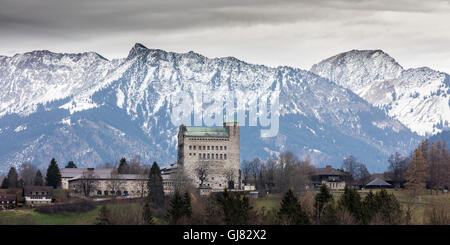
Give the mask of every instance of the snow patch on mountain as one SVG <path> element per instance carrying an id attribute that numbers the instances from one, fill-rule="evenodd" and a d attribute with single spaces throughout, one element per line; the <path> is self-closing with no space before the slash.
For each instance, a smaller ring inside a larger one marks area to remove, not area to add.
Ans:
<path id="1" fill-rule="evenodd" d="M 379 50 L 353 50 L 332 57 L 312 66 L 311 71 L 319 75 L 327 78 L 355 92 L 371 104 L 384 110 L 390 116 L 398 120 L 415 132 L 421 135 L 432 135 L 449 128 L 450 116 L 450 83 L 449 75 L 426 67 L 405 70 L 390 56 Z"/>

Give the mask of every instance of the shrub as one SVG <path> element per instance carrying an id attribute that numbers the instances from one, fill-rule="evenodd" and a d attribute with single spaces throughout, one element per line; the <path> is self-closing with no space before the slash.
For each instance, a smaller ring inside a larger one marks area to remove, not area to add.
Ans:
<path id="1" fill-rule="evenodd" d="M 82 213 L 87 212 L 92 210 L 97 206 L 92 202 L 88 201 L 85 201 L 81 202 L 64 204 L 60 204 L 41 206 L 35 208 L 35 211 L 45 214 L 49 214 L 70 213 Z"/>
<path id="2" fill-rule="evenodd" d="M 444 201 L 439 201 L 435 199 L 434 198 L 431 205 L 425 209 L 424 214 L 424 223 L 430 225 L 450 225 L 450 206 L 448 202 L 449 201 L 442 200 Z"/>

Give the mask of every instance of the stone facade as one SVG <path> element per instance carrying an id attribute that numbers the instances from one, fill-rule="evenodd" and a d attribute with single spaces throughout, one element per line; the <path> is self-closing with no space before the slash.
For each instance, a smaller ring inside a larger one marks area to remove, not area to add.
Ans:
<path id="1" fill-rule="evenodd" d="M 214 190 L 223 190 L 224 188 L 237 189 L 241 189 L 240 162 L 240 132 L 238 122 L 231 122 L 229 123 L 224 123 L 223 128 L 217 127 L 187 127 L 181 124 L 178 136 L 178 168 L 183 169 L 184 173 L 193 181 L 194 186 L 198 187 L 201 182 L 199 177 L 198 170 L 201 169 L 206 172 L 206 178 L 203 183 L 203 185 L 210 187 Z"/>
<path id="2" fill-rule="evenodd" d="M 89 186 L 91 190 L 88 196 L 95 197 L 108 197 L 113 196 L 136 197 L 148 196 L 148 174 L 143 175 L 135 174 L 113 174 L 111 170 L 107 171 L 92 169 L 84 169 L 84 173 L 68 180 L 68 188 L 74 191 L 76 194 L 85 195 L 84 186 Z M 162 175 L 164 192 L 167 196 L 173 192 L 173 182 L 170 175 Z"/>

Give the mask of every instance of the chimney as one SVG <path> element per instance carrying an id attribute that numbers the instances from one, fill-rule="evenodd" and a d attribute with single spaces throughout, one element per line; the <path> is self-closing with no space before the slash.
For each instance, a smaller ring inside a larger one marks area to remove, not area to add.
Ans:
<path id="1" fill-rule="evenodd" d="M 327 170 L 328 169 L 331 169 L 332 168 L 331 165 L 326 165 Z"/>

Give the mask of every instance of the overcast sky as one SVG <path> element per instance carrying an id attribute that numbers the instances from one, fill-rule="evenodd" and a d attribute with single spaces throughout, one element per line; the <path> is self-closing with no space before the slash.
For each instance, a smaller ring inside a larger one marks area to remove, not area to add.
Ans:
<path id="1" fill-rule="evenodd" d="M 405 68 L 425 66 L 450 73 L 450 0 L 383 0 L 379 1 L 365 0 L 299 0 L 295 1 L 285 0 L 143 0 L 0 0 L 0 54 L 9 56 L 14 54 L 35 50 L 47 49 L 56 52 L 76 52 L 95 51 L 109 59 L 125 57 L 135 42 L 139 42 L 150 48 L 156 48 L 177 52 L 193 51 L 211 57 L 233 56 L 251 63 L 257 63 L 271 66 L 286 65 L 308 69 L 315 63 L 341 52 L 357 49 L 382 49 L 393 57 Z"/>

